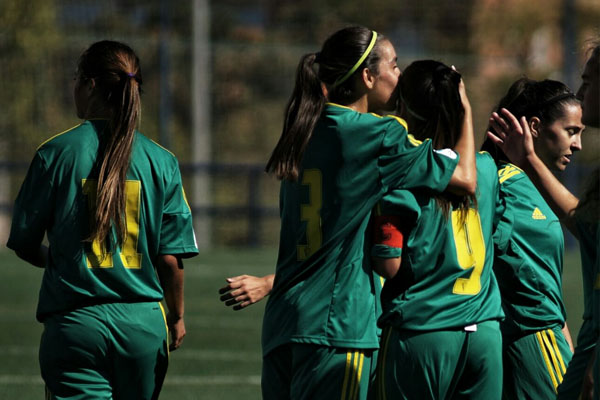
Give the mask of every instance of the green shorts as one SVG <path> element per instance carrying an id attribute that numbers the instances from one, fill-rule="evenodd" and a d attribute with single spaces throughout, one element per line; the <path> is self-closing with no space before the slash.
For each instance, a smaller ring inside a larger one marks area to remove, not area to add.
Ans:
<path id="1" fill-rule="evenodd" d="M 589 361 L 595 350 L 597 337 L 594 334 L 592 319 L 585 319 L 581 327 L 577 339 L 577 345 L 562 382 L 559 386 L 557 400 L 567 400 L 578 399 L 580 395 L 584 375 Z"/>
<path id="2" fill-rule="evenodd" d="M 162 307 L 157 301 L 144 303 L 117 303 L 89 306 L 63 313 L 51 315 L 44 320 L 44 331 L 42 335 L 39 354 L 41 373 L 46 385 L 47 399 L 157 399 L 166 374 L 168 362 L 168 347 L 166 321 Z"/>
<path id="3" fill-rule="evenodd" d="M 452 330 L 424 332 L 399 330 L 387 326 L 383 331 L 379 356 L 377 378 L 377 399 L 483 399 L 492 400 L 501 398 L 502 384 L 502 340 L 498 321 L 487 321 L 476 325 L 476 331 L 468 330 Z"/>
<path id="4" fill-rule="evenodd" d="M 276 348 L 263 358 L 262 381 L 262 394 L 264 400 L 316 400 L 320 399 L 327 400 L 333 399 L 348 400 L 365 400 L 369 397 L 370 375 L 373 370 L 373 356 L 374 350 L 362 349 L 343 349 L 312 344 L 289 343 Z"/>
<path id="5" fill-rule="evenodd" d="M 503 399 L 507 400 L 528 398 L 543 399 L 556 399 L 557 388 L 561 383 L 572 355 L 569 345 L 564 336 L 560 326 L 556 326 L 551 329 L 547 329 L 524 336 L 514 340 L 506 337 L 503 338 L 503 356 L 504 376 Z"/>

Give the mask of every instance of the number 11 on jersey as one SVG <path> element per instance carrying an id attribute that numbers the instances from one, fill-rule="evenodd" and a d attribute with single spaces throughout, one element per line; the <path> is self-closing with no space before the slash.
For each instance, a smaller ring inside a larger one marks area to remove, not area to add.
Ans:
<path id="1" fill-rule="evenodd" d="M 125 212 L 127 232 L 119 253 L 122 263 L 125 268 L 140 269 L 142 256 L 137 250 L 139 231 L 141 185 L 140 181 L 126 180 L 125 193 L 126 199 Z M 112 253 L 103 253 L 101 245 L 97 240 L 92 243 L 92 251 L 86 254 L 88 268 L 112 268 L 113 264 Z M 82 181 L 83 193 L 88 197 L 88 205 L 90 212 L 96 208 L 97 190 L 97 180 L 85 179 Z"/>

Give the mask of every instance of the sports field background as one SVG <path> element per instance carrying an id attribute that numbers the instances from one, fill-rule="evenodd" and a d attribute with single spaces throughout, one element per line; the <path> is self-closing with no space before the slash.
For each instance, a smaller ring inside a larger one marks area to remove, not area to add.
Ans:
<path id="1" fill-rule="evenodd" d="M 245 310 L 235 312 L 223 305 L 218 299 L 218 289 L 223 286 L 225 277 L 247 273 L 262 275 L 273 272 L 276 256 L 276 250 L 242 250 L 225 249 L 205 252 L 185 264 L 186 276 L 185 280 L 186 322 L 187 334 L 183 346 L 171 355 L 171 362 L 160 400 L 213 400 L 240 399 L 249 400 L 260 399 L 260 375 L 261 369 L 260 336 L 264 301 Z M 27 400 L 43 398 L 43 384 L 39 374 L 37 354 L 42 325 L 35 320 L 37 297 L 43 271 L 19 260 L 8 251 L 0 251 L 0 399 Z M 581 279 L 579 253 L 575 249 L 565 254 L 564 295 L 568 313 L 568 323 L 575 339 L 581 323 L 582 304 Z"/>

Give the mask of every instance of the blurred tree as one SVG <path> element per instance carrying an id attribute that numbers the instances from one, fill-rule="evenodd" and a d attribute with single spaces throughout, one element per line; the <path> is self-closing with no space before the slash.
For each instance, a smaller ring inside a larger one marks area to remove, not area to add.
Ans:
<path id="1" fill-rule="evenodd" d="M 7 156 L 14 160 L 30 159 L 33 155 L 33 150 L 40 141 L 40 130 L 48 134 L 47 127 L 65 118 L 61 105 L 64 103 L 63 88 L 73 76 L 73 70 L 57 70 L 52 60 L 56 55 L 53 49 L 60 49 L 63 36 L 56 25 L 56 7 L 54 1 L 38 0 L 9 0 L 0 2 L 0 51 L 3 56 L 3 61 L 0 65 L 0 73 L 3 78 L 0 82 L 0 109 L 4 116 L 0 120 L 0 135 L 11 150 Z"/>

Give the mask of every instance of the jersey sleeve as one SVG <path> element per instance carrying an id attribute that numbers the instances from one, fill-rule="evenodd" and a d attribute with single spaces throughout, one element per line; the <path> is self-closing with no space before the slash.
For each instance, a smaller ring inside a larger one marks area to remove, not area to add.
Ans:
<path id="1" fill-rule="evenodd" d="M 389 116 L 390 120 L 382 144 L 382 150 L 378 162 L 380 174 L 384 187 L 406 189 L 425 188 L 440 192 L 445 190 L 458 163 L 458 154 L 448 149 L 438 151 L 434 150 L 430 139 L 422 142 L 408 134 L 404 120 Z"/>
<path id="2" fill-rule="evenodd" d="M 194 257 L 198 252 L 196 240 L 193 228 L 193 223 L 191 211 L 185 196 L 184 190 L 182 185 L 180 172 L 178 167 L 176 167 L 166 193 L 166 199 L 163 210 L 163 214 L 160 238 L 159 254 L 178 255 L 184 258 Z"/>
<path id="3" fill-rule="evenodd" d="M 513 201 L 512 198 L 513 195 L 507 186 L 513 182 L 509 180 L 522 172 L 509 166 L 504 166 L 497 170 L 498 182 L 498 196 L 496 206 L 496 210 L 495 229 L 493 239 L 496 249 L 499 254 L 503 254 L 507 252 L 514 225 L 514 213 L 515 207 L 511 205 Z"/>
<path id="4" fill-rule="evenodd" d="M 374 211 L 371 228 L 372 232 L 372 240 L 371 255 L 375 257 L 386 258 L 394 258 L 402 256 L 402 250 L 418 217 L 420 209 L 414 197 L 410 192 L 402 190 L 397 190 L 388 194 L 379 202 Z"/>
<path id="5" fill-rule="evenodd" d="M 14 205 L 11 229 L 7 245 L 10 248 L 16 251 L 25 251 L 38 249 L 51 222 L 52 213 L 52 209 L 54 202 L 54 192 L 52 188 L 52 176 L 40 153 L 37 152 L 31 163 Z"/>

